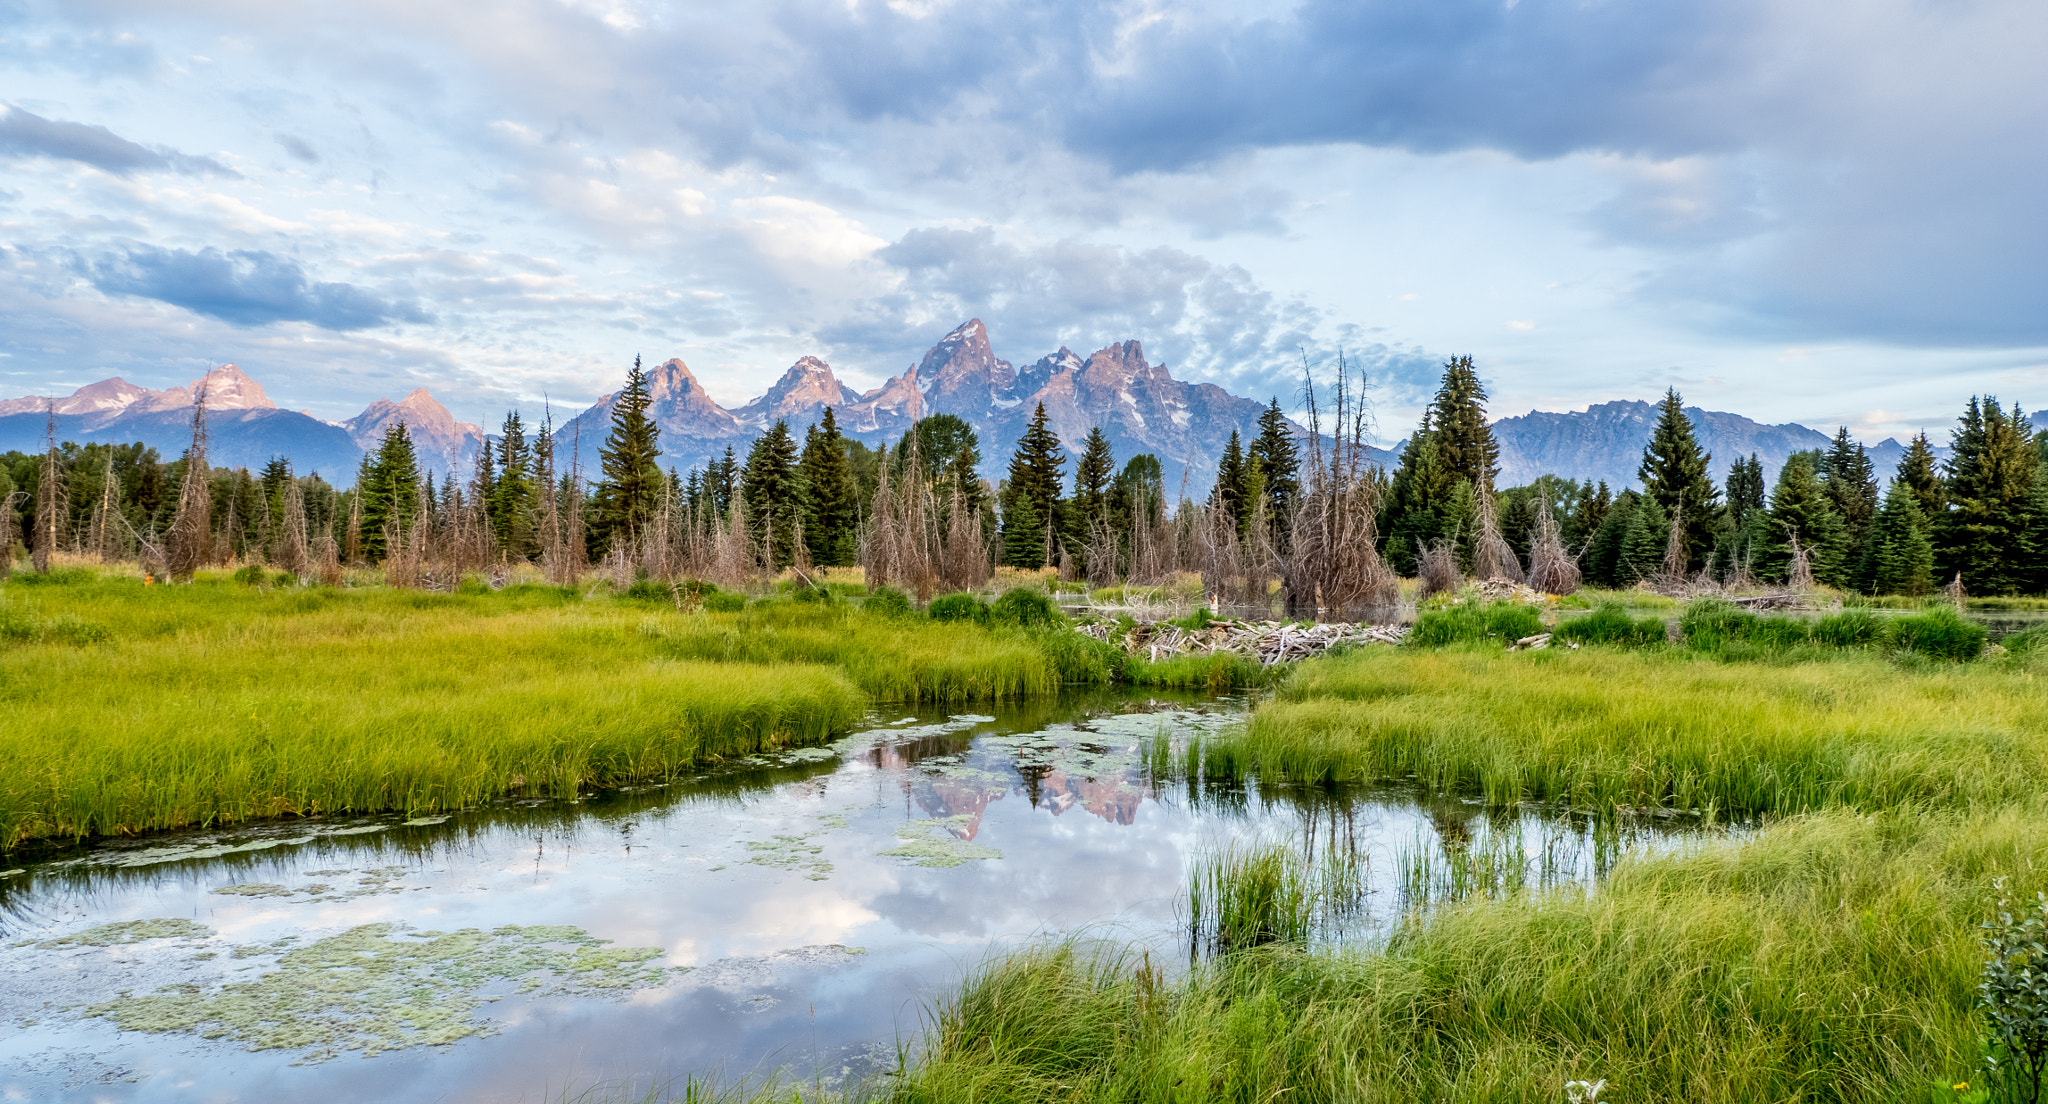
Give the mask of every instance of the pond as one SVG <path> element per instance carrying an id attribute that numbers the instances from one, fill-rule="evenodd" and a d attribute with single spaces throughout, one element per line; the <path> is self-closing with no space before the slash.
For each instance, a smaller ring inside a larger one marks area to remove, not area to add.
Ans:
<path id="1" fill-rule="evenodd" d="M 1370 939 L 1407 910 L 1439 897 L 1542 883 L 1592 883 L 1614 856 L 1696 834 L 1673 820 L 1623 826 L 1535 808 L 1503 813 L 1402 788 L 1302 789 L 1210 784 L 1154 774 L 1147 751 L 1242 720 L 1243 701 L 1103 692 L 968 715 L 894 713 L 831 745 L 753 758 L 687 782 L 570 802 L 507 803 L 446 817 L 306 820 L 242 831 L 167 835 L 18 863 L 0 883 L 0 1099 L 117 1101 L 552 1100 L 596 1084 L 712 1074 L 728 1082 L 778 1072 L 828 1082 L 892 1066 L 952 984 L 996 949 L 1070 934 L 1142 944 L 1180 963 L 1189 955 L 1186 894 L 1191 863 L 1230 845 L 1261 839 L 1354 855 L 1366 875 L 1363 904 L 1333 939 Z"/>

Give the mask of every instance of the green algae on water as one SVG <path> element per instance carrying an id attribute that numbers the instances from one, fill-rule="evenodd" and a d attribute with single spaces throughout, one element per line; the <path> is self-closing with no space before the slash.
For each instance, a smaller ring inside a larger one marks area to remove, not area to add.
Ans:
<path id="1" fill-rule="evenodd" d="M 39 949 L 55 949 L 74 946 L 103 947 L 126 945 L 162 938 L 205 938 L 212 935 L 212 929 L 187 919 L 166 918 L 109 923 L 67 936 L 37 942 L 33 945 Z"/>
<path id="2" fill-rule="evenodd" d="M 913 860 L 913 865 L 936 868 L 956 867 L 968 861 L 1002 858 L 1002 853 L 997 849 L 960 838 L 952 834 L 952 829 L 971 821 L 971 816 L 956 816 L 908 821 L 897 829 L 896 834 L 902 842 L 897 848 L 876 853 L 884 857 L 895 857 Z"/>
<path id="3" fill-rule="evenodd" d="M 751 854 L 745 861 L 749 863 L 779 869 L 804 871 L 811 880 L 823 880 L 833 871 L 833 864 L 822 857 L 822 846 L 814 843 L 809 836 L 778 835 L 767 841 L 749 841 L 744 845 Z"/>
<path id="4" fill-rule="evenodd" d="M 398 923 L 364 925 L 279 954 L 275 968 L 252 980 L 233 982 L 212 990 L 188 985 L 96 1005 L 86 1015 L 108 1018 L 123 1030 L 191 1034 L 241 1043 L 248 1049 L 307 1049 L 303 1061 L 318 1062 L 350 1049 L 367 1055 L 425 1045 L 443 1045 L 496 1033 L 491 1022 L 471 1017 L 477 1007 L 499 996 L 481 991 L 495 984 L 517 983 L 518 991 L 557 996 L 627 991 L 664 984 L 674 972 L 650 963 L 664 953 L 658 948 L 616 948 L 578 928 L 563 926 L 504 926 L 491 931 L 415 932 Z M 237 949 L 274 954 L 276 945 Z"/>

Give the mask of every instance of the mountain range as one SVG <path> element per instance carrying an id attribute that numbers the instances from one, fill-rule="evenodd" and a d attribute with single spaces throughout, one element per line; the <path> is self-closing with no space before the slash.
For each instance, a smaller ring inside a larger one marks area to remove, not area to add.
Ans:
<path id="1" fill-rule="evenodd" d="M 1137 340 L 1109 345 L 1084 357 L 1064 347 L 1019 370 L 993 352 L 982 320 L 972 319 L 947 334 L 917 362 L 871 391 L 857 392 L 838 380 L 829 364 L 811 355 L 799 359 L 760 397 L 728 411 L 711 399 L 683 361 L 672 359 L 649 369 L 650 415 L 660 427 L 664 460 L 681 470 L 705 465 L 731 446 L 743 458 L 748 442 L 783 419 L 798 436 L 830 406 L 843 433 L 872 445 L 897 438 L 921 416 L 956 414 L 974 428 L 980 441 L 983 474 L 999 479 L 1034 410 L 1043 403 L 1049 424 L 1071 451 L 1078 449 L 1092 427 L 1101 426 L 1119 461 L 1145 451 L 1159 456 L 1169 488 L 1188 472 L 1191 487 L 1207 484 L 1233 429 L 1249 440 L 1265 404 L 1234 395 L 1212 384 L 1176 380 L 1165 365 L 1150 364 Z M 587 472 L 594 472 L 617 396 L 614 392 L 562 426 L 561 433 Z"/>
<path id="2" fill-rule="evenodd" d="M 1137 340 L 1112 343 L 1084 357 L 1064 347 L 1019 369 L 993 352 L 983 322 L 973 318 L 944 336 L 915 364 L 866 393 L 850 388 L 817 356 L 800 357 L 763 395 L 729 410 L 713 400 L 682 359 L 669 359 L 648 369 L 651 416 L 660 428 L 664 467 L 700 468 L 731 448 L 743 459 L 752 440 L 781 420 L 799 437 L 831 407 L 844 434 L 873 445 L 895 440 L 921 416 L 953 413 L 973 426 L 980 438 L 983 474 L 998 479 L 1037 405 L 1044 404 L 1050 426 L 1073 454 L 1095 425 L 1105 430 L 1119 464 L 1142 451 L 1159 456 L 1169 488 L 1204 494 L 1231 431 L 1253 437 L 1263 404 L 1211 384 L 1176 380 L 1165 365 L 1150 363 Z M 425 469 L 468 476 L 487 435 L 478 425 L 459 421 L 422 387 L 399 400 L 380 399 L 356 416 L 335 423 L 278 407 L 255 380 L 230 363 L 185 386 L 156 391 L 115 378 L 88 385 L 61 399 L 31 397 L 0 401 L 0 450 L 40 451 L 52 407 L 59 441 L 149 444 L 173 459 L 187 447 L 194 394 L 205 387 L 213 463 L 257 468 L 277 454 L 289 457 L 299 472 L 317 471 L 340 486 L 352 483 L 358 464 L 391 424 L 406 423 Z M 1503 488 L 1549 473 L 1629 487 L 1658 414 L 1654 402 L 1622 400 L 1565 412 L 1536 411 L 1495 420 Z M 1688 407 L 1686 411 L 1721 483 L 1734 459 L 1756 453 L 1771 480 L 1792 452 L 1827 447 L 1830 435 L 1799 424 L 1768 425 L 1731 413 Z M 595 477 L 617 394 L 612 392 L 557 428 L 564 464 L 574 454 L 586 476 Z M 1889 439 L 1868 449 L 1879 476 L 1890 476 L 1905 446 Z M 1395 463 L 1405 442 L 1371 454 L 1381 463 Z M 2033 424 L 2048 431 L 2048 416 L 2036 412 Z"/>

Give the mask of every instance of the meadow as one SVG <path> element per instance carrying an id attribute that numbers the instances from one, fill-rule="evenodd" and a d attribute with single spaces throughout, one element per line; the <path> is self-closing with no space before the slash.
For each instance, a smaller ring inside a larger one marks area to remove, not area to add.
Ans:
<path id="1" fill-rule="evenodd" d="M 527 583 L 494 590 L 473 581 L 454 592 L 281 584 L 257 571 L 168 587 L 72 567 L 44 576 L 22 573 L 0 588 L 0 847 L 295 816 L 393 811 L 415 814 L 456 809 L 507 796 L 572 796 L 584 790 L 671 779 L 712 759 L 824 739 L 855 724 L 874 703 L 974 703 L 1050 695 L 1069 683 L 1209 684 L 1258 673 L 1212 663 L 1137 664 L 1072 633 L 1001 620 L 935 621 L 899 603 L 870 610 L 827 590 L 751 600 L 729 593 L 687 603 L 668 587 L 566 589 Z"/>

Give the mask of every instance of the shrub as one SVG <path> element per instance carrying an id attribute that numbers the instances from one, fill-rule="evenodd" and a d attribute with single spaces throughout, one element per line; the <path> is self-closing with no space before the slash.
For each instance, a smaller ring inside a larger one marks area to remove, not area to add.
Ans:
<path id="1" fill-rule="evenodd" d="M 1589 614 L 1562 622 L 1554 633 L 1557 640 L 1570 643 L 1615 645 L 1626 647 L 1639 647 L 1662 643 L 1666 638 L 1665 626 L 1661 619 L 1653 617 L 1631 618 L 1623 607 L 1611 603 L 1602 605 Z"/>
<path id="2" fill-rule="evenodd" d="M 231 577 L 234 582 L 247 586 L 258 586 L 267 581 L 268 574 L 262 566 L 254 564 L 245 566 L 233 573 Z"/>
<path id="3" fill-rule="evenodd" d="M 1896 648 L 1940 659 L 1959 661 L 1974 659 L 1982 653 L 1988 634 L 1984 626 L 1967 620 L 1951 607 L 1936 607 L 1924 613 L 1895 619 L 1890 626 L 1889 641 Z"/>
<path id="4" fill-rule="evenodd" d="M 808 586 L 795 589 L 791 596 L 795 601 L 812 604 L 831 605 L 835 603 L 835 596 L 829 588 L 821 586 Z"/>
<path id="5" fill-rule="evenodd" d="M 295 587 L 300 585 L 300 577 L 290 572 L 278 572 L 271 579 L 273 586 L 281 588 L 288 587 Z"/>
<path id="6" fill-rule="evenodd" d="M 720 613 L 738 612 L 746 608 L 747 600 L 743 594 L 719 591 L 705 596 L 702 604 L 704 611 Z"/>
<path id="7" fill-rule="evenodd" d="M 621 597 L 631 600 L 646 602 L 670 603 L 674 600 L 669 585 L 650 578 L 638 579 L 622 593 Z"/>
<path id="8" fill-rule="evenodd" d="M 1470 643 L 1491 640 L 1505 643 L 1542 633 L 1541 618 L 1534 608 L 1525 604 L 1509 602 L 1488 604 L 1465 603 L 1427 611 L 1420 616 L 1408 638 L 1408 642 L 1422 646 L 1441 647 L 1456 643 Z"/>
<path id="9" fill-rule="evenodd" d="M 945 622 L 964 621 L 975 623 L 986 623 L 990 614 L 990 607 L 968 592 L 941 596 L 932 600 L 927 607 L 926 613 L 932 620 Z"/>
<path id="10" fill-rule="evenodd" d="M 1885 623 L 1875 614 L 1866 609 L 1851 609 L 1815 620 L 1809 627 L 1808 638 L 1813 644 L 1838 648 L 1866 648 L 1878 646 L 1884 641 Z"/>
<path id="11" fill-rule="evenodd" d="M 989 608 L 988 623 L 1034 628 L 1064 626 L 1066 619 L 1050 596 L 1044 591 L 1029 587 L 1017 587 L 1005 592 Z"/>
<path id="12" fill-rule="evenodd" d="M 863 610 L 872 614 L 888 617 L 901 617 L 908 616 L 914 612 L 912 605 L 907 594 L 899 589 L 884 586 L 876 588 L 869 593 L 862 605 Z"/>

